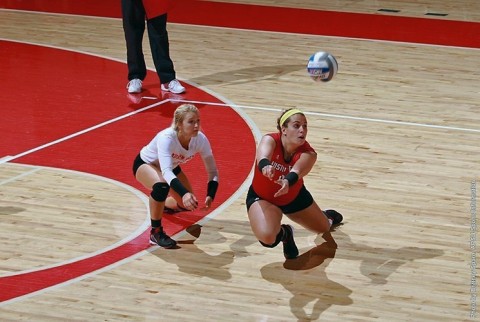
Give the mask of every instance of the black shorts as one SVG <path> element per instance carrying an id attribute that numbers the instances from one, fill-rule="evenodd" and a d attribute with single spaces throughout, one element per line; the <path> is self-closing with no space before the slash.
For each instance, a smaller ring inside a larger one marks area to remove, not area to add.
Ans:
<path id="1" fill-rule="evenodd" d="M 133 167 L 132 168 L 134 176 L 136 176 L 136 173 L 138 169 L 141 165 L 145 164 L 146 162 L 141 159 L 140 154 L 138 154 L 135 159 L 133 163 Z M 173 169 L 173 173 L 176 175 L 177 175 L 182 171 L 179 165 L 177 167 Z"/>
<path id="2" fill-rule="evenodd" d="M 313 204 L 313 198 L 309 191 L 308 191 L 304 185 L 303 185 L 296 198 L 290 203 L 286 205 L 281 206 L 275 205 L 280 208 L 284 214 L 289 214 L 297 212 L 307 208 L 308 207 Z M 253 203 L 261 199 L 256 193 L 250 185 L 247 195 L 246 199 L 246 203 L 247 211 Z"/>

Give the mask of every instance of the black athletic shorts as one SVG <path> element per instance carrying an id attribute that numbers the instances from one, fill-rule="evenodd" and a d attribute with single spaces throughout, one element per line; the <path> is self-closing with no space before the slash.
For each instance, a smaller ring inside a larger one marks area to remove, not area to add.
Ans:
<path id="1" fill-rule="evenodd" d="M 281 209 L 284 214 L 289 214 L 297 212 L 307 208 L 308 207 L 313 204 L 313 198 L 309 191 L 308 191 L 304 185 L 303 185 L 296 198 L 290 203 L 286 205 L 282 206 L 276 206 Z M 246 203 L 247 211 L 253 203 L 261 199 L 256 193 L 250 185 L 247 195 L 246 199 Z"/>
<path id="2" fill-rule="evenodd" d="M 138 169 L 141 165 L 147 163 L 141 159 L 140 154 L 138 154 L 135 159 L 133 163 L 133 172 L 134 176 L 135 176 Z M 177 175 L 182 171 L 180 167 L 181 166 L 177 166 L 177 167 L 173 169 L 173 173 L 176 175 Z"/>

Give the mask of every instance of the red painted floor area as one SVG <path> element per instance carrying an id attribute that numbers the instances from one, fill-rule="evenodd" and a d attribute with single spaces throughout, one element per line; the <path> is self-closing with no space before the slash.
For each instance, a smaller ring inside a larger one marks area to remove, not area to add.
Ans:
<path id="1" fill-rule="evenodd" d="M 134 178 L 131 170 L 133 160 L 139 151 L 159 130 L 170 126 L 174 110 L 180 103 L 167 103 L 136 113 L 146 106 L 168 99 L 172 94 L 160 92 L 157 75 L 150 71 L 145 82 L 146 91 L 141 95 L 158 98 L 132 102 L 125 89 L 126 69 L 125 64 L 94 56 L 58 49 L 12 42 L 0 41 L 0 69 L 2 73 L 1 85 L 4 90 L 0 98 L 2 110 L 0 145 L 0 157 L 10 156 L 12 162 L 75 170 L 107 177 L 144 190 Z M 249 175 L 255 152 L 255 141 L 250 129 L 243 119 L 231 108 L 197 103 L 200 110 L 203 130 L 210 139 L 220 173 L 220 187 L 212 211 L 238 190 Z M 66 265 L 39 271 L 0 278 L 2 289 L 0 301 L 4 301 L 52 286 L 100 269 L 148 248 L 148 231 L 129 242 L 108 252 Z M 197 222 L 210 212 L 198 210 L 182 216 L 165 216 L 164 221 L 165 229 L 172 235 Z M 197 157 L 182 167 L 192 180 L 193 188 L 199 196 L 205 196 L 207 179 L 201 159 Z M 188 92 L 180 97 L 187 100 L 223 103 L 211 95 L 185 84 Z M 242 135 L 228 135 L 228 133 L 242 133 Z"/>
<path id="2" fill-rule="evenodd" d="M 169 14 L 169 22 L 247 29 L 345 37 L 365 39 L 373 39 L 463 47 L 480 48 L 480 22 L 455 21 L 430 18 L 417 18 L 380 14 L 365 14 L 267 6 L 197 0 L 169 0 L 172 4 Z M 120 0 L 85 0 L 81 1 L 65 0 L 36 1 L 30 0 L 0 0 L 0 8 L 15 9 L 59 13 L 108 17 L 121 18 Z"/>

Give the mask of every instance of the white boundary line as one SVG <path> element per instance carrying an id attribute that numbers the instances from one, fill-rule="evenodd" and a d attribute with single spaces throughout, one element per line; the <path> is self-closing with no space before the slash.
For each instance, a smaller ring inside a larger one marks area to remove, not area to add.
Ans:
<path id="1" fill-rule="evenodd" d="M 48 143 L 29 150 L 23 152 L 13 156 L 7 156 L 0 159 L 0 164 L 5 163 L 24 156 L 43 149 L 70 139 L 81 135 L 94 130 L 101 127 L 108 125 L 123 119 L 155 107 L 163 104 L 169 101 L 168 99 L 146 106 L 140 109 L 123 115 L 96 125 L 80 131 L 64 137 Z"/>
<path id="2" fill-rule="evenodd" d="M 2 274 L 0 277 L 5 277 L 18 275 L 47 269 L 61 266 L 95 256 L 116 248 L 136 238 L 148 228 L 150 224 L 149 220 L 148 205 L 148 199 L 144 193 L 131 186 L 109 178 L 89 173 L 66 169 L 56 168 L 52 167 L 21 164 L 16 163 L 15 165 L 33 169 L 19 175 L 0 182 L 0 186 L 24 177 L 44 169 L 55 171 L 71 173 L 82 176 L 95 178 L 101 181 L 103 181 L 119 187 L 130 192 L 141 200 L 145 206 L 146 209 L 144 222 L 134 231 L 124 238 L 109 246 L 84 255 L 50 265 L 43 266 L 28 270 L 17 271 L 13 273 Z"/>
<path id="3" fill-rule="evenodd" d="M 150 225 L 150 217 L 148 211 L 148 198 L 140 191 L 128 185 L 112 179 L 97 175 L 77 171 L 50 167 L 19 164 L 14 164 L 18 166 L 32 167 L 32 169 L 22 174 L 4 181 L 0 182 L 0 185 L 7 183 L 26 176 L 43 169 L 47 169 L 71 173 L 96 178 L 102 181 L 108 182 L 131 192 L 143 202 L 145 206 L 145 218 L 142 224 L 127 236 L 119 241 L 97 251 L 56 263 L 52 265 L 47 265 L 28 270 L 18 271 L 8 274 L 1 275 L 0 278 L 7 277 L 34 272 L 57 267 L 72 263 L 101 254 L 125 244 L 141 235 Z M 73 279 L 44 288 L 38 291 L 29 293 L 6 301 L 0 302 L 0 307 L 27 299 L 54 289 L 69 285 L 95 275 L 101 272 L 106 271 L 139 257 L 147 252 L 145 250 L 117 262 L 113 265 L 108 265 L 98 270 L 85 274 Z"/>
<path id="4" fill-rule="evenodd" d="M 419 123 L 403 121 L 397 121 L 385 119 L 370 118 L 336 114 L 316 112 L 303 111 L 305 114 L 330 118 L 344 119 L 368 122 L 373 122 L 389 124 L 411 126 L 430 128 L 435 129 L 450 130 L 467 132 L 480 133 L 480 129 L 467 128 L 463 127 L 441 125 L 437 125 L 424 123 Z M 268 107 L 254 106 L 240 105 L 236 105 L 237 108 L 245 109 L 260 110 L 268 111 L 273 112 L 279 112 L 283 110 L 281 109 Z M 230 106 L 227 104 L 221 103 L 205 102 L 190 100 L 171 100 L 177 102 L 181 102 L 195 104 L 205 104 L 215 106 Z"/>

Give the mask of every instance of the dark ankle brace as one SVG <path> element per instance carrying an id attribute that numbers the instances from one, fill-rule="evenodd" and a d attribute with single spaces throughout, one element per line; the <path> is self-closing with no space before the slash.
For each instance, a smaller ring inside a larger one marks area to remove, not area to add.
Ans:
<path id="1" fill-rule="evenodd" d="M 152 228 L 157 228 L 161 227 L 161 219 L 159 220 L 155 220 L 151 219 L 151 224 Z"/>

